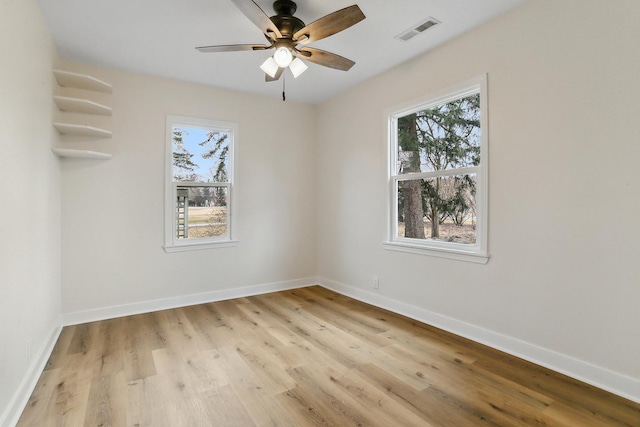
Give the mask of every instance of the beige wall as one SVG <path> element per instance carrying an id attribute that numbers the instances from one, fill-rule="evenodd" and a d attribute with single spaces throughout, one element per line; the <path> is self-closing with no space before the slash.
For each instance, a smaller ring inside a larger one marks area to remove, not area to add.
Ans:
<path id="1" fill-rule="evenodd" d="M 113 85 L 113 94 L 108 96 L 114 115 L 105 121 L 113 133 L 113 138 L 95 142 L 95 148 L 114 154 L 110 161 L 65 161 L 62 168 L 63 192 L 62 196 L 63 312 L 69 313 L 265 284 L 282 282 L 316 276 L 315 226 L 315 106 L 259 97 L 216 88 L 77 64 L 64 64 L 67 69 L 90 74 Z M 236 180 L 234 189 L 238 246 L 169 254 L 164 252 L 164 196 L 165 126 L 167 114 L 235 122 L 239 124 L 236 151 Z"/>
<path id="2" fill-rule="evenodd" d="M 530 3 L 419 58 L 394 69 L 320 106 L 318 120 L 318 203 L 325 211 L 318 219 L 318 275 L 373 300 L 391 300 L 440 316 L 451 324 L 470 325 L 476 333 L 503 337 L 505 342 L 544 353 L 606 377 L 609 371 L 640 399 L 640 272 L 638 261 L 640 246 L 638 216 L 640 209 L 640 146 L 637 127 L 640 95 L 640 58 L 638 54 L 640 3 L 635 1 L 538 0 Z M 489 250 L 491 258 L 487 266 L 384 250 L 387 153 L 384 124 L 384 110 L 461 82 L 488 72 L 489 130 Z M 371 289 L 372 275 L 380 276 L 380 291 Z"/>
<path id="3" fill-rule="evenodd" d="M 2 241 L 0 248 L 0 426 L 14 415 L 8 411 L 9 405 L 20 397 L 20 392 L 33 377 L 29 376 L 32 363 L 45 348 L 60 322 L 60 177 L 58 160 L 50 150 L 57 137 L 51 124 L 52 114 L 52 64 L 56 53 L 35 0 L 3 0 L 0 4 L 0 128 L 2 132 L 0 139 L 0 234 Z"/>

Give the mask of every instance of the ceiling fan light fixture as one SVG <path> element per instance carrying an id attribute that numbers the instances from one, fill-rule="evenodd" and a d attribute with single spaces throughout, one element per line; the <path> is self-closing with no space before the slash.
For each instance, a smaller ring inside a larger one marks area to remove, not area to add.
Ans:
<path id="1" fill-rule="evenodd" d="M 290 64 L 289 67 L 294 77 L 295 78 L 296 78 L 302 74 L 302 73 L 308 69 L 308 67 L 303 61 L 296 57 Z"/>
<path id="2" fill-rule="evenodd" d="M 195 48 L 200 52 L 224 52 L 269 50 L 275 48 L 272 56 L 266 59 L 260 67 L 265 74 L 265 82 L 277 81 L 282 77 L 286 68 L 290 68 L 295 79 L 309 68 L 301 59 L 303 58 L 318 65 L 344 71 L 348 71 L 356 63 L 348 59 L 335 54 L 311 47 L 297 47 L 318 41 L 345 30 L 363 20 L 365 16 L 356 4 L 336 11 L 318 19 L 307 25 L 301 20 L 294 16 L 297 6 L 294 0 L 275 0 L 273 5 L 276 15 L 270 17 L 258 5 L 255 0 L 231 0 L 246 17 L 263 32 L 270 44 L 242 44 L 201 46 Z M 419 27 L 416 31 L 423 31 L 427 28 L 426 24 Z"/>
<path id="3" fill-rule="evenodd" d="M 263 71 L 271 77 L 274 78 L 279 68 L 278 64 L 276 62 L 273 57 L 269 56 L 267 59 L 260 67 Z"/>
<path id="4" fill-rule="evenodd" d="M 293 55 L 290 49 L 284 46 L 279 46 L 276 50 L 273 56 L 273 58 L 278 66 L 282 68 L 286 68 L 291 63 L 293 59 Z"/>

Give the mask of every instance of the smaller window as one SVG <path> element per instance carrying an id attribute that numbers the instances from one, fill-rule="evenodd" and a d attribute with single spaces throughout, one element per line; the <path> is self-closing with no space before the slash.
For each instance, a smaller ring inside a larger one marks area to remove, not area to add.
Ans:
<path id="1" fill-rule="evenodd" d="M 237 124 L 231 123 L 176 116 L 168 116 L 167 121 L 165 207 L 165 250 L 169 252 L 227 246 L 237 243 L 232 240 L 232 212 L 233 154 L 237 136 Z"/>
<path id="2" fill-rule="evenodd" d="M 389 178 L 388 239 L 384 248 L 483 263 L 487 262 L 487 156 L 488 148 L 487 127 L 486 76 L 482 76 L 438 96 L 395 109 L 388 114 L 389 143 L 390 153 Z"/>

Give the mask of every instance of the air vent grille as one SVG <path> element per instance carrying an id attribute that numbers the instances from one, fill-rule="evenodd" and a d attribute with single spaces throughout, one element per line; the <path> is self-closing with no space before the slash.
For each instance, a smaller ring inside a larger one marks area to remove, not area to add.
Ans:
<path id="1" fill-rule="evenodd" d="M 430 28 L 440 23 L 441 22 L 432 17 L 430 17 L 425 20 L 396 36 L 395 38 L 400 40 L 407 41 L 416 36 L 420 34 Z"/>

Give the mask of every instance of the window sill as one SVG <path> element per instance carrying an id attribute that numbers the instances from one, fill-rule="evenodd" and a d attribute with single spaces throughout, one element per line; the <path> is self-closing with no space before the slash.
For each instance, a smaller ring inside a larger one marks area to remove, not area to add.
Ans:
<path id="1" fill-rule="evenodd" d="M 405 243 L 393 242 L 383 242 L 383 249 L 388 250 L 397 251 L 429 256 L 451 259 L 475 263 L 482 264 L 486 264 L 489 259 L 489 255 L 453 249 L 436 247 L 428 247 L 421 245 L 414 245 Z"/>
<path id="2" fill-rule="evenodd" d="M 225 240 L 223 241 L 211 241 L 192 243 L 186 243 L 175 245 L 168 245 L 162 246 L 166 253 L 184 252 L 187 251 L 200 250 L 220 248 L 227 247 L 232 247 L 237 246 L 239 242 L 235 240 Z"/>

